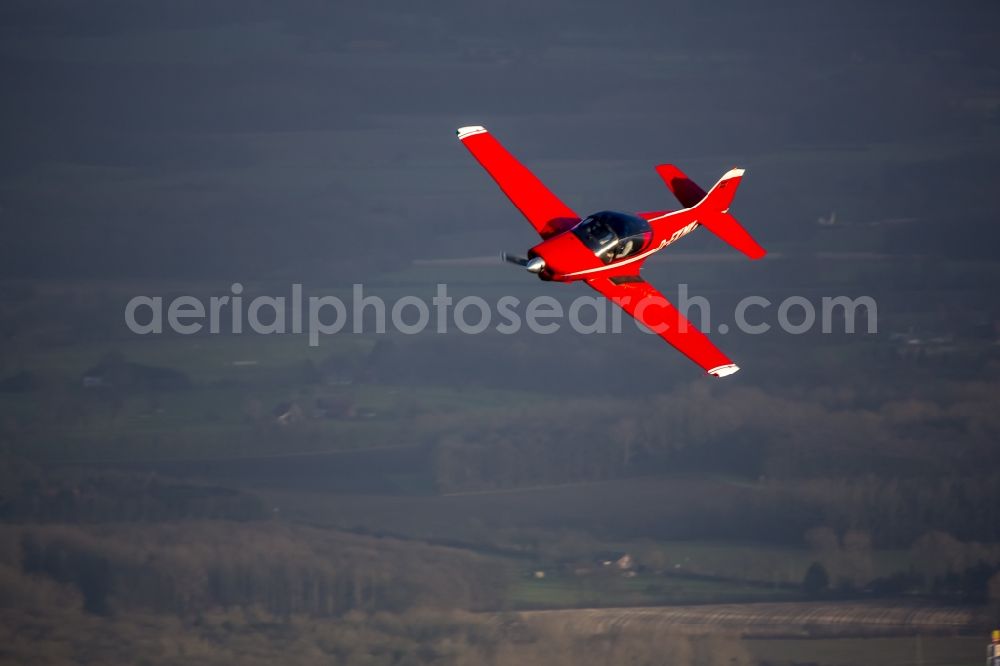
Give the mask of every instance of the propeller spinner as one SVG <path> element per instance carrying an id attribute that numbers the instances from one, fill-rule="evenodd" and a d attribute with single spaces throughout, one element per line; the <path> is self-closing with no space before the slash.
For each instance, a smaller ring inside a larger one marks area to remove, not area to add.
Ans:
<path id="1" fill-rule="evenodd" d="M 545 267 L 545 261 L 540 257 L 534 257 L 530 259 L 514 255 L 503 253 L 501 256 L 502 260 L 525 268 L 530 272 L 536 274 L 540 273 Z"/>

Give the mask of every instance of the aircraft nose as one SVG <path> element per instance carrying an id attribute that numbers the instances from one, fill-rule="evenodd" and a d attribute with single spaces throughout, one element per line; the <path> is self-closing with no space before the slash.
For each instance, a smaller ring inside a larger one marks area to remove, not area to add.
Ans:
<path id="1" fill-rule="evenodd" d="M 546 263 L 542 257 L 537 256 L 530 259 L 525 265 L 525 267 L 529 272 L 537 274 L 544 270 Z"/>

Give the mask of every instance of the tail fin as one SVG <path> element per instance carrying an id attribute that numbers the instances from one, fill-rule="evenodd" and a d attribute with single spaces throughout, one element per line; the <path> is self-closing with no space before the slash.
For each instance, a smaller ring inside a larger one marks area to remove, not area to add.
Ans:
<path id="1" fill-rule="evenodd" d="M 744 173 L 744 169 L 731 169 L 719 181 L 695 207 L 705 212 L 697 218 L 700 223 L 726 242 L 752 259 L 761 259 L 767 253 L 728 211 Z"/>

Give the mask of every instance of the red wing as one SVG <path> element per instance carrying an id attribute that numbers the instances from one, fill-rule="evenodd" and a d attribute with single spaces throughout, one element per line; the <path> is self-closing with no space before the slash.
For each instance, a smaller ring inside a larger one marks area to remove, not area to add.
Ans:
<path id="1" fill-rule="evenodd" d="M 518 161 L 482 126 L 461 127 L 457 132 L 459 139 L 492 177 L 504 193 L 529 221 L 542 237 L 546 238 L 566 230 L 580 220 L 579 216 L 554 195 L 540 180 Z"/>
<path id="2" fill-rule="evenodd" d="M 713 376 L 722 377 L 736 372 L 739 368 L 702 333 L 693 326 L 663 295 L 637 275 L 618 275 L 618 276 L 594 278 L 586 281 L 590 286 L 621 307 L 629 314 L 648 327 Z"/>

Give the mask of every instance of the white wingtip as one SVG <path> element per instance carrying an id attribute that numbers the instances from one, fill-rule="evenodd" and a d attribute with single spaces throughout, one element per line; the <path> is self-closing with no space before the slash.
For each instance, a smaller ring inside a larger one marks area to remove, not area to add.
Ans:
<path id="1" fill-rule="evenodd" d="M 463 140 L 469 136 L 476 134 L 484 133 L 488 130 L 481 126 L 465 126 L 457 129 L 456 133 L 459 140 Z"/>
<path id="2" fill-rule="evenodd" d="M 723 377 L 731 375 L 739 371 L 740 368 L 735 364 L 728 364 L 713 368 L 708 371 L 708 374 L 718 377 Z"/>
<path id="3" fill-rule="evenodd" d="M 744 176 L 745 170 L 741 168 L 734 168 L 727 172 L 722 178 L 722 180 Z"/>

